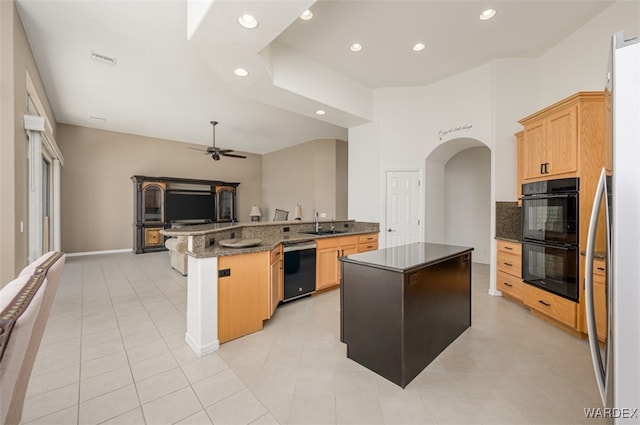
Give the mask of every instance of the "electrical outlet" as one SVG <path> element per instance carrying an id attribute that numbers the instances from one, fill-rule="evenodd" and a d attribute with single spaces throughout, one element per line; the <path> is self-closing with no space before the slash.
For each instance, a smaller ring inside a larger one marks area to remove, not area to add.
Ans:
<path id="1" fill-rule="evenodd" d="M 283 232 L 289 232 L 290 230 L 290 228 L 288 227 L 283 227 Z"/>
<path id="2" fill-rule="evenodd" d="M 235 232 L 231 232 L 230 238 L 233 239 L 235 238 Z"/>
<path id="3" fill-rule="evenodd" d="M 320 213 L 320 218 L 325 218 L 327 217 L 326 213 Z"/>
<path id="4" fill-rule="evenodd" d="M 224 277 L 229 277 L 231 273 L 230 270 L 231 269 L 221 269 L 223 270 L 219 270 L 218 276 L 219 278 Z"/>
<path id="5" fill-rule="evenodd" d="M 211 246 L 215 244 L 215 238 L 213 237 L 209 237 L 207 243 L 209 244 L 206 246 Z"/>

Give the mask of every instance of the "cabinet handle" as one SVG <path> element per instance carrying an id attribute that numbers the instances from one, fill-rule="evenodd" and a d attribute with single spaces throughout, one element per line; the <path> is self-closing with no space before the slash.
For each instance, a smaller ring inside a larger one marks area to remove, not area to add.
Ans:
<path id="1" fill-rule="evenodd" d="M 504 249 L 507 250 L 513 250 L 513 248 L 508 246 L 505 246 Z"/>
<path id="2" fill-rule="evenodd" d="M 505 282 L 502 283 L 506 286 L 510 287 L 514 286 L 513 285 L 509 283 Z"/>
<path id="3" fill-rule="evenodd" d="M 552 305 L 543 301 L 544 300 L 539 300 L 539 303 L 547 307 L 549 307 Z"/>
<path id="4" fill-rule="evenodd" d="M 544 163 L 541 163 L 540 166 L 540 174 L 544 174 Z"/>
<path id="5" fill-rule="evenodd" d="M 373 245 L 369 245 L 368 247 L 367 245 L 367 249 L 369 249 L 373 248 Z"/>
<path id="6" fill-rule="evenodd" d="M 597 270 L 603 271 L 606 269 L 602 267 L 597 267 Z"/>
<path id="7" fill-rule="evenodd" d="M 514 265 L 511 263 L 503 262 L 503 264 L 507 266 L 511 267 Z"/>
<path id="8" fill-rule="evenodd" d="M 546 175 L 547 174 L 549 173 L 548 168 L 549 163 L 545 163 L 544 166 L 544 170 Z"/>

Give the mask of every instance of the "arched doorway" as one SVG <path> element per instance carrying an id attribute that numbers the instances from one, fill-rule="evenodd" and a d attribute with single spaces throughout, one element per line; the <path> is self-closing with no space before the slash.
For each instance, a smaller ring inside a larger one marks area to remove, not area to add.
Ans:
<path id="1" fill-rule="evenodd" d="M 476 139 L 468 138 L 457 138 L 444 143 L 432 151 L 425 160 L 425 242 L 441 243 L 474 247 L 474 262 L 490 265 L 491 241 L 491 152 L 487 145 Z"/>

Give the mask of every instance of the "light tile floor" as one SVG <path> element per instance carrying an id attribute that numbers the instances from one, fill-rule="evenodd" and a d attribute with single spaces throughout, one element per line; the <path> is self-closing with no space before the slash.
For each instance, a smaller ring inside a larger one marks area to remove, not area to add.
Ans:
<path id="1" fill-rule="evenodd" d="M 488 296 L 489 267 L 477 264 L 473 265 L 472 327 L 453 343 L 403 390 L 345 357 L 346 347 L 339 342 L 339 290 L 283 304 L 262 331 L 225 344 L 217 353 L 198 358 L 185 343 L 186 279 L 170 268 L 167 252 L 138 255 L 128 253 L 68 258 L 31 379 L 22 422 L 30 424 L 290 424 L 554 424 L 600 423 L 584 416 L 583 408 L 600 406 L 586 342 L 577 339 L 531 316 L 527 310 L 503 298 Z"/>

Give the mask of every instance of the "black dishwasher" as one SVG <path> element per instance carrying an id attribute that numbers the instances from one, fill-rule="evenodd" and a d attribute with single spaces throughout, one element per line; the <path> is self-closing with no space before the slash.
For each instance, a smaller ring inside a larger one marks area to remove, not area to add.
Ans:
<path id="1" fill-rule="evenodd" d="M 316 246 L 315 242 L 307 242 L 298 243 L 286 243 L 283 248 L 284 254 L 284 288 L 283 303 L 313 293 L 316 287 L 315 283 L 316 273 Z"/>

